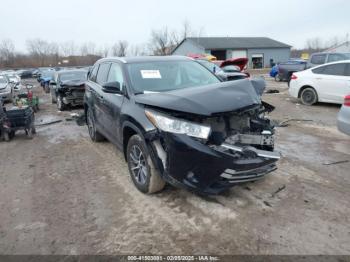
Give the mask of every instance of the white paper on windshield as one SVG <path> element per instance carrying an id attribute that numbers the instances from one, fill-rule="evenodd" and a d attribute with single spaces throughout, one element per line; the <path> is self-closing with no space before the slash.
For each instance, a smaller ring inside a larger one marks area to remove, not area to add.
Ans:
<path id="1" fill-rule="evenodd" d="M 160 79 L 162 78 L 159 70 L 141 70 L 141 72 L 142 78 L 147 79 Z"/>

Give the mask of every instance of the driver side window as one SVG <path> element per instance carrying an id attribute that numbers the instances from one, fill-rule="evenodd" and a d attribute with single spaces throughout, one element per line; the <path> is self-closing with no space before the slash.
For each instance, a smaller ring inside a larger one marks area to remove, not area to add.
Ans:
<path id="1" fill-rule="evenodd" d="M 119 82 L 122 89 L 124 82 L 123 72 L 122 69 L 120 65 L 116 63 L 112 63 L 109 73 L 108 77 L 107 82 Z"/>

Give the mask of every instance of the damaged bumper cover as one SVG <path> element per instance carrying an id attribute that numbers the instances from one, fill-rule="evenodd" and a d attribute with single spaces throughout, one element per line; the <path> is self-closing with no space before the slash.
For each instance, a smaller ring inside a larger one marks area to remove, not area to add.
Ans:
<path id="1" fill-rule="evenodd" d="M 213 145 L 207 145 L 198 140 L 183 134 L 178 134 L 162 132 L 151 142 L 153 151 L 156 157 L 156 162 L 163 174 L 163 178 L 172 185 L 179 187 L 184 187 L 190 190 L 208 194 L 216 194 L 236 184 L 257 180 L 276 169 L 275 163 L 280 157 L 279 153 L 257 149 L 251 146 L 240 146 L 223 143 L 219 146 Z"/>

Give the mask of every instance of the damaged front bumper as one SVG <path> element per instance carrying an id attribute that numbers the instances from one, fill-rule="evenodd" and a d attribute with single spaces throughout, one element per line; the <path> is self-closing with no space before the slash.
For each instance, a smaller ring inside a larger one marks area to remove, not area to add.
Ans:
<path id="1" fill-rule="evenodd" d="M 163 175 L 164 179 L 171 184 L 178 187 L 184 187 L 190 190 L 208 194 L 216 194 L 236 184 L 257 180 L 276 169 L 276 161 L 281 157 L 278 153 L 270 151 L 260 150 L 251 146 L 239 146 L 226 143 L 219 145 L 207 145 L 198 140 L 183 134 L 178 134 L 162 132 L 152 138 L 150 144 L 155 157 L 155 161 Z"/>

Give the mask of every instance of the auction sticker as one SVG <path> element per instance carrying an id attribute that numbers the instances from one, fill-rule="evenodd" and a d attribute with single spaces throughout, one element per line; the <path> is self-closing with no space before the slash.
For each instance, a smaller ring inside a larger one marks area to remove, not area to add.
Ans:
<path id="1" fill-rule="evenodd" d="M 162 78 L 159 70 L 141 70 L 141 72 L 142 78 L 147 79 L 160 79 Z"/>

